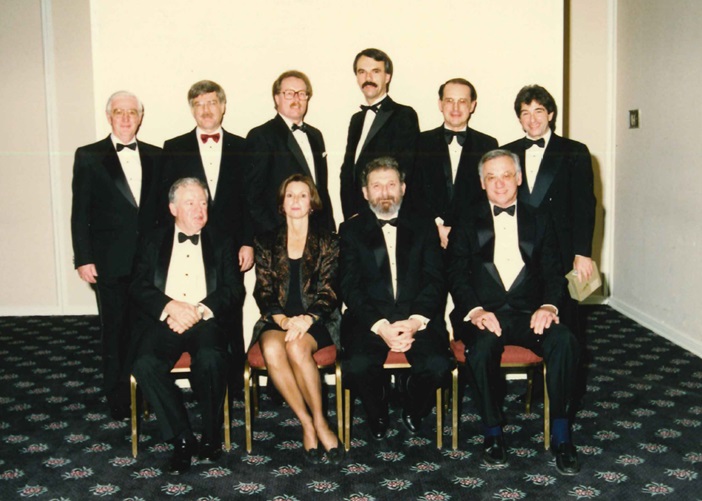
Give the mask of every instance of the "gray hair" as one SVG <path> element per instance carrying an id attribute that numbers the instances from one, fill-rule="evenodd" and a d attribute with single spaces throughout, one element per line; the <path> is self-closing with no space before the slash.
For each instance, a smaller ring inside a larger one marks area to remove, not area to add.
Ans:
<path id="1" fill-rule="evenodd" d="M 216 93 L 218 100 L 223 104 L 227 104 L 226 95 L 223 88 L 215 82 L 210 80 L 201 80 L 192 85 L 188 92 L 188 102 L 191 108 L 193 107 L 193 102 L 198 96 L 212 92 Z"/>
<path id="2" fill-rule="evenodd" d="M 504 149 L 494 149 L 484 154 L 481 158 L 478 166 L 478 170 L 481 181 L 485 180 L 484 179 L 483 167 L 485 163 L 496 158 L 507 157 L 511 158 L 515 166 L 516 174 L 521 174 L 522 170 L 520 160 L 518 156 L 514 153 L 508 150 Z"/>
<path id="3" fill-rule="evenodd" d="M 175 181 L 170 187 L 168 195 L 169 203 L 175 203 L 176 193 L 179 188 L 194 185 L 198 186 L 204 190 L 209 199 L 209 196 L 207 187 L 205 183 L 198 178 L 192 177 L 187 177 L 185 178 L 181 178 Z"/>
<path id="4" fill-rule="evenodd" d="M 108 98 L 106 105 L 106 112 L 109 116 L 112 112 L 112 101 L 119 97 L 131 97 L 137 100 L 138 107 L 138 112 L 142 116 L 144 108 L 142 103 L 140 99 L 136 95 L 128 91 L 122 90 L 114 93 Z"/>
<path id="5" fill-rule="evenodd" d="M 363 186 L 368 187 L 368 179 L 371 173 L 377 170 L 392 170 L 396 171 L 401 182 L 405 183 L 405 173 L 401 170 L 397 161 L 395 158 L 388 156 L 384 156 L 375 159 L 369 162 L 364 169 L 362 175 Z"/>

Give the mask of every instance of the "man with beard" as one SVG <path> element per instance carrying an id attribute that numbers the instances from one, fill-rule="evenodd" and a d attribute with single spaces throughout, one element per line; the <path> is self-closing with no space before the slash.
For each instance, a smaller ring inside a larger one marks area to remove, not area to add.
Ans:
<path id="1" fill-rule="evenodd" d="M 383 156 L 370 162 L 362 175 L 363 193 L 368 205 L 356 216 L 340 226 L 341 282 L 342 297 L 347 307 L 342 320 L 342 343 L 349 354 L 344 366 L 344 375 L 362 400 L 367 415 L 372 437 L 377 440 L 384 439 L 388 426 L 388 375 L 382 366 L 390 351 L 404 353 L 411 366 L 410 377 L 402 380 L 402 390 L 407 396 L 402 414 L 403 424 L 413 434 L 419 430 L 422 418 L 431 410 L 433 393 L 450 371 L 444 311 L 445 289 L 442 255 L 437 232 L 433 221 L 415 216 L 401 207 L 405 189 L 404 176 L 396 160 Z"/>
<path id="2" fill-rule="evenodd" d="M 362 51 L 355 58 L 353 67 L 357 82 L 365 98 L 367 105 L 361 105 L 361 110 L 352 116 L 348 131 L 346 151 L 340 174 L 342 207 L 344 219 L 348 220 L 366 206 L 362 192 L 363 181 L 362 174 L 364 167 L 369 161 L 382 156 L 389 156 L 395 158 L 401 171 L 406 174 L 413 164 L 415 143 L 419 134 L 419 128 L 417 114 L 411 107 L 396 103 L 387 95 L 393 72 L 393 64 L 388 55 L 381 50 L 369 48 Z"/>

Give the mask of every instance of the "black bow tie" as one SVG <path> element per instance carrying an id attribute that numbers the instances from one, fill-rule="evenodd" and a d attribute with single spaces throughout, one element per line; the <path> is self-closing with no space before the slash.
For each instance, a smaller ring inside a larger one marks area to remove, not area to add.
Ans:
<path id="1" fill-rule="evenodd" d="M 504 208 L 499 207 L 495 205 L 493 207 L 493 212 L 495 216 L 497 216 L 504 212 L 511 216 L 514 216 L 516 209 L 516 205 L 511 205 L 511 206 Z"/>
<path id="2" fill-rule="evenodd" d="M 467 131 L 455 131 L 447 129 L 444 129 L 444 136 L 447 144 L 451 144 L 453 137 L 456 137 L 459 144 L 463 147 L 467 135 Z"/>
<path id="3" fill-rule="evenodd" d="M 369 110 L 374 111 L 372 112 L 377 113 L 379 109 L 381 103 L 377 103 L 373 105 L 361 105 L 360 108 L 361 108 L 363 112 L 367 112 Z"/>
<path id="4" fill-rule="evenodd" d="M 191 241 L 193 245 L 198 245 L 199 240 L 199 236 L 200 235 L 196 234 L 189 236 L 179 231 L 178 236 L 178 242 L 181 243 L 186 242 L 184 241 L 189 240 Z"/>
<path id="5" fill-rule="evenodd" d="M 291 128 L 293 132 L 297 130 L 299 130 L 303 132 L 303 133 L 307 133 L 308 132 L 308 128 L 307 124 L 304 123 L 300 125 L 296 124 L 293 124 Z"/>
<path id="6" fill-rule="evenodd" d="M 529 149 L 531 147 L 535 145 L 541 148 L 545 148 L 545 141 L 543 137 L 536 140 L 532 140 L 526 137 L 524 139 L 524 145 L 525 149 Z"/>
<path id="7" fill-rule="evenodd" d="M 381 228 L 388 224 L 394 227 L 396 227 L 398 218 L 396 216 L 395 218 L 387 219 L 378 219 L 378 224 L 379 224 Z"/>
<path id="8" fill-rule="evenodd" d="M 128 148 L 135 151 L 137 146 L 136 142 L 132 142 L 134 143 L 127 144 L 117 143 L 116 146 L 116 151 L 119 152 L 123 150 L 124 148 Z"/>

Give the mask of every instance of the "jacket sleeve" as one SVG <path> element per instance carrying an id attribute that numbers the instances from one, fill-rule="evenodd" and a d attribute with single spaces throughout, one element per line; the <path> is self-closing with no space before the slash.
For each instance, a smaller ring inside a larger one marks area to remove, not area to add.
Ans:
<path id="1" fill-rule="evenodd" d="M 83 148 L 79 148 L 75 154 L 72 185 L 73 196 L 72 201 L 71 224 L 72 238 L 74 257 L 74 264 L 76 268 L 88 264 L 95 263 L 90 237 L 90 218 L 92 202 L 92 191 L 91 166 L 89 160 L 89 154 Z"/>

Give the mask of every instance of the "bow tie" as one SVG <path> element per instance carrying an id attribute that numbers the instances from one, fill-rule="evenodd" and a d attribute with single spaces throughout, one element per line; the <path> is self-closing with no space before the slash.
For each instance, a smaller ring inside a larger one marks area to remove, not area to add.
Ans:
<path id="1" fill-rule="evenodd" d="M 363 112 L 367 112 L 368 110 L 372 111 L 377 114 L 378 111 L 381 103 L 377 103 L 373 105 L 361 105 L 360 108 L 361 108 Z"/>
<path id="2" fill-rule="evenodd" d="M 494 216 L 497 216 L 504 212 L 505 213 L 506 213 L 510 216 L 514 216 L 515 214 L 516 209 L 516 205 L 511 205 L 511 206 L 504 208 L 499 207 L 495 205 L 493 206 L 493 210 Z"/>
<path id="3" fill-rule="evenodd" d="M 467 136 L 467 131 L 455 131 L 444 129 L 444 136 L 447 144 L 451 144 L 453 137 L 456 137 L 458 142 L 462 148 L 463 145 Z"/>
<path id="4" fill-rule="evenodd" d="M 398 218 L 396 216 L 395 218 L 387 219 L 378 219 L 378 223 L 382 229 L 385 225 L 390 225 L 394 227 L 396 227 Z"/>
<path id="5" fill-rule="evenodd" d="M 201 139 L 203 143 L 207 143 L 209 139 L 211 139 L 216 143 L 218 143 L 220 138 L 220 134 L 218 133 L 214 133 L 216 134 L 201 134 Z"/>
<path id="6" fill-rule="evenodd" d="M 123 150 L 124 148 L 128 148 L 135 151 L 137 146 L 136 142 L 132 142 L 134 143 L 127 144 L 117 143 L 116 146 L 116 151 L 119 152 Z"/>
<path id="7" fill-rule="evenodd" d="M 293 124 L 291 128 L 294 133 L 296 130 L 300 130 L 301 132 L 306 133 L 308 132 L 308 128 L 307 124 L 303 123 L 301 125 L 295 124 Z"/>
<path id="8" fill-rule="evenodd" d="M 199 240 L 199 236 L 200 235 L 196 234 L 189 236 L 181 232 L 178 232 L 178 242 L 181 243 L 186 242 L 184 241 L 189 240 L 191 241 L 193 245 L 198 245 Z"/>
<path id="9" fill-rule="evenodd" d="M 541 148 L 545 148 L 545 141 L 543 137 L 538 139 L 539 140 L 532 140 L 526 137 L 524 139 L 524 145 L 525 149 L 529 149 L 531 147 L 535 145 Z"/>

